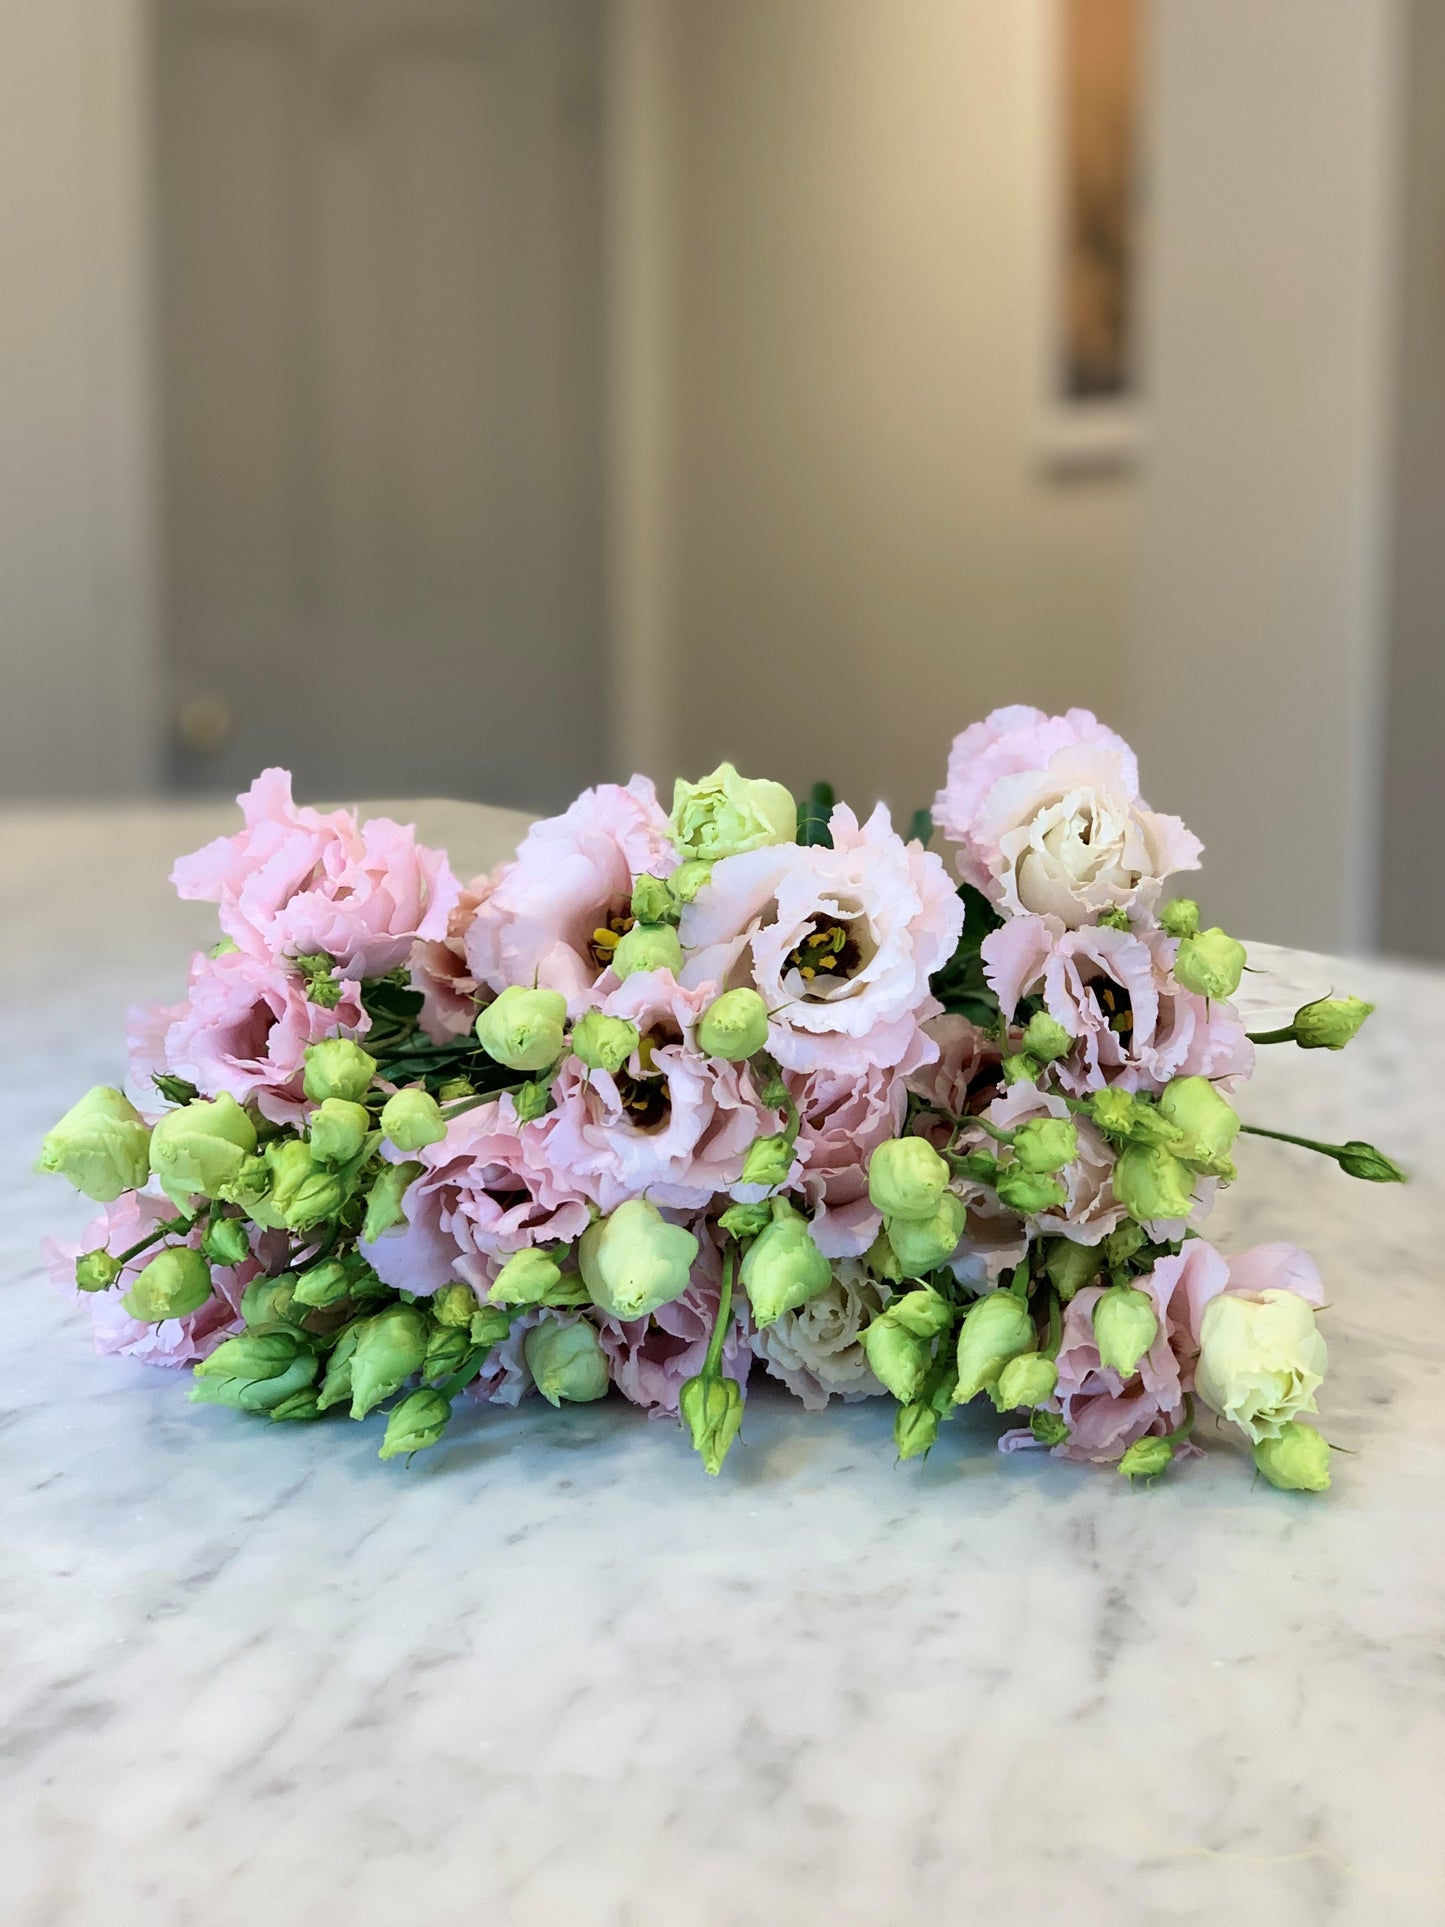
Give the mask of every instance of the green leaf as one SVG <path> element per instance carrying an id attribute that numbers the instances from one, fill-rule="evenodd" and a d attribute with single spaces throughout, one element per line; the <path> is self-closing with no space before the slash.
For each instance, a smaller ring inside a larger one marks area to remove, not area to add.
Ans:
<path id="1" fill-rule="evenodd" d="M 828 823 L 836 799 L 832 786 L 824 781 L 813 784 L 807 798 L 798 806 L 797 841 L 802 846 L 832 847 L 832 838 Z"/>

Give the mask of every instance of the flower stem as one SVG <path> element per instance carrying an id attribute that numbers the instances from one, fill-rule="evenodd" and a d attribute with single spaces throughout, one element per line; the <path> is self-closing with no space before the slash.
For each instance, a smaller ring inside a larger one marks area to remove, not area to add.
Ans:
<path id="1" fill-rule="evenodd" d="M 716 1319 L 701 1372 L 698 1376 L 707 1379 L 718 1377 L 726 1333 L 731 1320 L 731 1316 L 736 1260 L 736 1248 L 730 1239 L 724 1250 L 721 1287 Z"/>
<path id="2" fill-rule="evenodd" d="M 1294 1026 L 1292 1024 L 1278 1029 L 1255 1033 L 1247 1033 L 1248 1040 L 1255 1045 L 1293 1042 L 1295 1038 Z"/>
<path id="3" fill-rule="evenodd" d="M 1245 1134 L 1254 1135 L 1312 1150 L 1324 1156 L 1338 1159 L 1342 1147 L 1281 1131 L 1243 1124 L 1240 1130 Z"/>
<path id="4" fill-rule="evenodd" d="M 171 1233 L 189 1231 L 196 1221 L 196 1217 L 181 1216 L 162 1222 L 148 1235 L 120 1254 L 112 1254 L 121 1265 L 125 1264 Z"/>

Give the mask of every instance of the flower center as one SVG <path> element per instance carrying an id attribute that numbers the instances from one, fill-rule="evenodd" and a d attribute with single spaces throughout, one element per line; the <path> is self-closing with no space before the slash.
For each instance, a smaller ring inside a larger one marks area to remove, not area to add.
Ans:
<path id="1" fill-rule="evenodd" d="M 862 966 L 864 959 L 848 925 L 829 917 L 819 915 L 808 935 L 802 938 L 784 960 L 783 972 L 796 971 L 804 982 L 803 996 L 821 994 L 831 985 L 849 980 Z"/>
<path id="2" fill-rule="evenodd" d="M 1132 1035 L 1134 1019 L 1129 991 L 1108 978 L 1102 976 L 1092 980 L 1088 987 L 1110 1030 L 1124 1039 Z"/>
<path id="3" fill-rule="evenodd" d="M 655 1070 L 654 1051 L 667 1043 L 678 1041 L 654 1030 L 642 1034 L 637 1053 L 641 1074 L 635 1076 L 625 1068 L 615 1074 L 615 1081 L 627 1120 L 633 1128 L 644 1133 L 655 1133 L 665 1127 L 671 1116 L 671 1093 L 666 1075 Z"/>
<path id="4" fill-rule="evenodd" d="M 621 938 L 633 927 L 635 920 L 631 913 L 629 900 L 622 899 L 608 911 L 604 920 L 592 931 L 587 948 L 599 971 L 609 968 L 613 960 L 613 955 Z"/>

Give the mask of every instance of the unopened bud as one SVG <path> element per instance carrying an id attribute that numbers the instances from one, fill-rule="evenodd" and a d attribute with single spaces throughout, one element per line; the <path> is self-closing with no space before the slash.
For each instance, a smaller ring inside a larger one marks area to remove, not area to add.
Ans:
<path id="1" fill-rule="evenodd" d="M 725 1376 L 697 1376 L 684 1383 L 679 1394 L 679 1416 L 689 1432 L 693 1446 L 702 1459 L 707 1474 L 717 1476 L 740 1429 L 744 1411 L 744 1400 L 741 1386 L 735 1379 Z"/>

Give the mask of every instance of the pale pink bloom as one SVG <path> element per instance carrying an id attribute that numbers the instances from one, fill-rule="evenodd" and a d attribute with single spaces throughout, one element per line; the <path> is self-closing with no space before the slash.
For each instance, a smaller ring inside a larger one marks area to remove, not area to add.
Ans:
<path id="1" fill-rule="evenodd" d="M 907 1088 L 935 1109 L 953 1116 L 962 1116 L 982 1110 L 997 1092 L 1001 1082 L 1001 1051 L 997 1041 L 960 1014 L 945 1014 L 929 1020 L 924 1029 L 939 1051 L 936 1060 L 907 1075 Z"/>
<path id="2" fill-rule="evenodd" d="M 45 1253 L 52 1281 L 65 1296 L 83 1305 L 89 1314 L 96 1350 L 164 1367 L 186 1367 L 209 1355 L 226 1338 L 244 1329 L 239 1310 L 243 1287 L 262 1270 L 253 1259 L 233 1268 L 212 1266 L 213 1295 L 202 1307 L 182 1318 L 151 1324 L 133 1319 L 120 1302 L 141 1271 L 161 1248 L 159 1242 L 128 1262 L 114 1285 L 106 1292 L 82 1292 L 75 1286 L 75 1260 L 84 1252 L 103 1248 L 118 1256 L 175 1213 L 168 1200 L 130 1192 L 109 1205 L 86 1228 L 78 1244 L 45 1241 Z M 200 1244 L 198 1229 L 185 1241 L 169 1238 L 166 1242 Z"/>
<path id="3" fill-rule="evenodd" d="M 957 848 L 959 873 L 1010 916 L 1033 912 L 1055 914 L 1071 927 L 1089 923 L 1110 908 L 1152 908 L 1166 876 L 1197 865 L 1201 846 L 1178 818 L 1152 813 L 1139 799 L 1137 763 L 1127 745 L 1086 710 L 1073 710 L 1059 718 L 1017 706 L 1000 711 L 955 739 L 945 786 L 934 802 L 935 822 Z"/>
<path id="4" fill-rule="evenodd" d="M 872 1372 L 861 1342 L 861 1333 L 890 1298 L 889 1287 L 874 1279 L 860 1262 L 846 1260 L 835 1266 L 832 1282 L 824 1291 L 797 1310 L 787 1312 L 756 1333 L 751 1343 L 769 1375 L 781 1381 L 808 1410 L 822 1410 L 834 1395 L 849 1403 L 883 1393 L 884 1388 Z"/>
<path id="5" fill-rule="evenodd" d="M 414 1154 L 424 1168 L 402 1199 L 407 1223 L 360 1248 L 386 1284 L 425 1297 L 453 1280 L 466 1282 L 483 1298 L 506 1258 L 531 1245 L 574 1241 L 590 1222 L 587 1206 L 527 1140 L 530 1127 L 519 1126 L 509 1093 L 448 1120 L 446 1138 Z"/>
<path id="6" fill-rule="evenodd" d="M 786 1080 L 798 1107 L 800 1120 L 797 1144 L 799 1159 L 789 1185 L 803 1194 L 812 1210 L 811 1234 L 825 1255 L 833 1259 L 859 1256 L 870 1247 L 881 1225 L 881 1216 L 869 1201 L 867 1166 L 874 1149 L 902 1131 L 908 1095 L 901 1073 L 875 1068 L 854 1075 L 822 1070 L 810 1074 L 786 1073 Z"/>
<path id="7" fill-rule="evenodd" d="M 407 962 L 414 941 L 443 938 L 460 889 L 442 853 L 417 844 L 414 829 L 380 817 L 359 826 L 353 814 L 344 810 L 325 813 L 293 804 L 290 774 L 271 767 L 238 800 L 246 821 L 242 832 L 215 841 L 176 863 L 171 878 L 182 898 L 217 902 L 221 929 L 244 950 L 264 956 L 331 955 L 347 977 L 360 980 L 383 975 Z"/>
<path id="8" fill-rule="evenodd" d="M 422 993 L 424 1001 L 418 1022 L 433 1042 L 443 1042 L 468 1032 L 477 1016 L 477 982 L 466 959 L 466 940 L 474 919 L 494 887 L 494 878 L 482 875 L 463 887 L 449 918 L 444 938 L 419 941 L 413 949 L 410 968 L 413 988 Z"/>
<path id="9" fill-rule="evenodd" d="M 633 1403 L 645 1408 L 652 1417 L 678 1416 L 680 1387 L 702 1369 L 716 1319 L 721 1285 L 720 1253 L 704 1222 L 691 1224 L 700 1242 L 689 1286 L 678 1298 L 658 1308 L 649 1318 L 629 1321 L 597 1316 L 598 1332 L 614 1385 Z M 745 1298 L 740 1293 L 734 1296 L 732 1314 L 722 1350 L 721 1367 L 724 1374 L 746 1387 L 752 1360 L 752 1324 Z"/>
<path id="10" fill-rule="evenodd" d="M 953 955 L 962 927 L 962 907 L 939 858 L 894 833 L 887 808 L 880 804 L 863 827 L 848 807 L 839 804 L 830 818 L 833 847 L 773 846 L 722 860 L 682 917 L 681 936 L 688 956 L 683 975 L 686 984 L 755 985 L 771 1012 L 769 1047 L 780 1064 L 791 1070 L 830 1069 L 842 1075 L 927 1061 L 933 1047 L 919 1044 L 919 1025 L 940 1010 L 929 989 L 929 976 Z M 832 970 L 820 967 L 808 940 L 840 930 L 846 943 Z"/>
<path id="11" fill-rule="evenodd" d="M 1061 1085 L 1078 1096 L 1109 1083 L 1130 1091 L 1158 1091 L 1175 1077 L 1202 1074 L 1227 1091 L 1252 1070 L 1255 1055 L 1233 1006 L 1185 991 L 1168 972 L 1177 945 L 1157 929 L 1139 933 L 1102 926 L 1070 930 L 1054 917 L 1022 916 L 1009 920 L 983 940 L 982 953 L 985 975 L 1010 1019 L 1023 996 L 1041 994 L 1046 1010 L 1076 1038 L 1074 1048 L 1054 1068 Z"/>
<path id="12" fill-rule="evenodd" d="M 305 980 L 281 958 L 270 959 L 237 949 L 214 957 L 199 952 L 193 960 L 187 1002 L 171 1009 L 162 1035 L 160 1011 L 144 1009 L 133 1018 L 131 1076 L 141 1086 L 158 1067 L 191 1081 L 208 1098 L 227 1091 L 241 1103 L 252 1102 L 272 1122 L 296 1123 L 306 1114 L 302 1085 L 306 1047 L 336 1034 L 362 1038 L 370 1027 L 356 981 L 342 981 L 338 1006 L 329 1009 L 308 999 Z"/>
<path id="13" fill-rule="evenodd" d="M 509 1407 L 517 1406 L 522 1398 L 534 1390 L 534 1383 L 525 1361 L 524 1342 L 527 1335 L 541 1320 L 544 1313 L 534 1307 L 513 1317 L 507 1336 L 490 1349 L 477 1377 L 468 1389 L 471 1395 L 484 1402 Z"/>
<path id="14" fill-rule="evenodd" d="M 625 919 L 638 875 L 669 876 L 679 860 L 667 833 L 667 820 L 650 779 L 635 775 L 627 786 L 604 784 L 583 793 L 564 814 L 533 824 L 512 861 L 501 866 L 467 933 L 465 948 L 469 969 L 476 981 L 498 992 L 513 984 L 561 991 L 576 1015 L 606 964 L 606 951 L 594 949 L 593 934 Z"/>
<path id="15" fill-rule="evenodd" d="M 555 1108 L 532 1127 L 537 1154 L 568 1188 L 610 1212 L 628 1197 L 645 1196 L 659 1206 L 697 1210 L 740 1184 L 743 1159 L 755 1138 L 778 1131 L 782 1115 L 761 1106 L 749 1067 L 706 1056 L 695 1045 L 696 1022 L 713 998 L 713 988 L 683 989 L 668 971 L 636 973 L 621 984 L 609 977 L 591 1007 L 634 1023 L 640 1034 L 640 1046 L 620 1072 L 589 1071 L 576 1056 L 567 1058 L 551 1089 Z"/>

